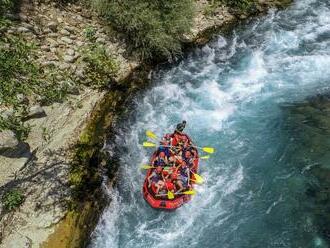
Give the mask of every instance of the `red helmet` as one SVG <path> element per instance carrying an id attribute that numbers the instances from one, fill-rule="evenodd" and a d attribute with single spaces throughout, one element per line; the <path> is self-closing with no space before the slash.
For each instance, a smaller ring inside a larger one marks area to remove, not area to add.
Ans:
<path id="1" fill-rule="evenodd" d="M 159 155 L 161 158 L 165 157 L 165 152 L 160 152 Z"/>

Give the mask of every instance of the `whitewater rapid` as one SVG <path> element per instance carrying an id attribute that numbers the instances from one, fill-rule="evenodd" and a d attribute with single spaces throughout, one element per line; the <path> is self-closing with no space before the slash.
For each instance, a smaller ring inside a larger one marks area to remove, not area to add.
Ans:
<path id="1" fill-rule="evenodd" d="M 113 142 L 121 152 L 118 184 L 108 191 L 111 202 L 104 212 L 92 236 L 91 247 L 99 248 L 114 247 L 233 247 L 327 247 L 326 243 L 310 224 L 312 217 L 305 214 L 299 203 L 302 177 L 300 172 L 288 164 L 281 106 L 290 103 L 300 101 L 311 95 L 328 91 L 330 78 L 330 1 L 299 0 L 287 9 L 279 12 L 272 11 L 266 16 L 239 27 L 227 36 L 220 36 L 204 47 L 196 50 L 177 66 L 153 72 L 153 86 L 137 98 L 134 118 L 127 120 Z M 165 133 L 173 131 L 174 126 L 183 119 L 188 121 L 186 131 L 200 146 L 214 146 L 218 152 L 208 160 L 201 162 L 200 173 L 206 180 L 205 184 L 197 187 L 197 194 L 190 203 L 173 212 L 153 210 L 143 199 L 141 191 L 145 173 L 139 169 L 140 164 L 147 163 L 152 151 L 140 146 L 145 139 L 145 130 L 152 130 L 160 137 Z"/>

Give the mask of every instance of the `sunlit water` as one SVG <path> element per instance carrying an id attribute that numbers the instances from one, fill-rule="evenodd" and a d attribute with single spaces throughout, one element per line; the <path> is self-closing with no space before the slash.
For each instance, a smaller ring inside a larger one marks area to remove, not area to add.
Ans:
<path id="1" fill-rule="evenodd" d="M 306 97 L 327 91 L 330 80 L 330 0 L 300 0 L 288 9 L 278 12 L 271 12 L 265 17 L 242 26 L 224 38 L 220 36 L 202 49 L 198 49 L 176 67 L 156 72 L 153 87 L 136 99 L 135 118 L 124 123 L 121 135 L 116 136 L 116 143 L 123 151 L 118 185 L 109 192 L 112 201 L 103 214 L 93 235 L 91 247 L 103 248 L 108 247 L 229 247 L 327 247 L 326 242 L 317 231 L 313 217 L 304 207 L 305 178 L 300 166 L 296 166 L 288 149 L 289 135 L 286 130 L 283 106 L 304 100 Z M 186 132 L 201 146 L 214 146 L 218 151 L 207 161 L 201 162 L 200 173 L 206 180 L 205 184 L 197 187 L 198 194 L 190 202 L 174 212 L 155 211 L 142 198 L 141 187 L 146 173 L 139 170 L 139 164 L 146 163 L 152 151 L 144 149 L 139 145 L 145 140 L 144 130 L 149 129 L 160 135 L 173 130 L 174 125 L 183 119 L 187 120 Z"/>

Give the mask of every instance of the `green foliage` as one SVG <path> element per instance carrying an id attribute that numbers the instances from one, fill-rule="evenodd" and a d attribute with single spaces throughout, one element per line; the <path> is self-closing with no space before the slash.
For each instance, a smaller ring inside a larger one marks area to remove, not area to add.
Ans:
<path id="1" fill-rule="evenodd" d="M 15 189 L 12 190 L 6 193 L 3 197 L 3 203 L 6 210 L 12 210 L 18 207 L 22 204 L 24 200 L 24 196 L 23 195 L 19 190 Z"/>
<path id="2" fill-rule="evenodd" d="M 163 58 L 171 59 L 181 54 L 181 45 L 180 38 L 183 33 L 189 32 L 192 22 L 194 10 L 194 0 L 169 0 L 165 1 L 161 0 L 97 0 L 92 2 L 93 6 L 104 16 L 105 16 L 114 27 L 125 34 L 128 42 L 133 52 L 137 53 L 142 59 Z"/>
<path id="3" fill-rule="evenodd" d="M 33 90 L 35 83 L 36 85 L 35 78 L 36 74 L 38 73 L 37 68 L 31 61 L 30 54 L 33 47 L 32 45 L 24 42 L 17 38 L 0 38 L 0 104 L 14 105 L 18 105 L 20 102 L 17 96 L 19 94 L 24 95 L 24 96 Z"/>
<path id="4" fill-rule="evenodd" d="M 256 2 L 256 0 L 235 0 L 237 1 L 229 0 L 207 0 L 209 1 L 209 5 L 204 11 L 206 15 L 210 15 L 213 14 L 214 10 L 220 5 L 226 5 L 232 9 L 233 10 L 240 12 L 249 12 L 254 9 Z"/>
<path id="5" fill-rule="evenodd" d="M 0 15 L 4 14 L 4 13 L 13 9 L 14 5 L 14 1 L 12 0 L 0 0 Z"/>
<path id="6" fill-rule="evenodd" d="M 85 28 L 83 32 L 85 37 L 90 41 L 93 42 L 96 40 L 96 35 L 95 37 L 96 32 L 95 28 L 94 28 L 90 26 L 86 28 Z"/>
<path id="7" fill-rule="evenodd" d="M 0 130 L 9 129 L 15 132 L 19 140 L 25 140 L 31 127 L 23 123 L 24 116 L 27 112 L 26 110 L 30 101 L 39 102 L 43 104 L 49 104 L 61 101 L 65 98 L 68 92 L 69 86 L 63 83 L 59 84 L 56 76 L 60 73 L 54 69 L 48 68 L 47 74 L 34 62 L 35 46 L 19 37 L 8 36 L 6 37 L 0 37 L 0 105 L 13 107 L 15 114 L 7 118 L 0 117 Z"/>
<path id="8" fill-rule="evenodd" d="M 18 140 L 23 141 L 26 139 L 30 131 L 31 127 L 23 122 L 22 123 L 22 118 L 19 116 L 12 115 L 7 118 L 0 116 L 0 131 L 3 130 L 7 130 L 5 129 L 11 130 L 15 133 Z"/>
<path id="9" fill-rule="evenodd" d="M 114 58 L 107 53 L 105 47 L 97 44 L 94 44 L 84 49 L 83 54 L 84 54 L 83 59 L 87 65 L 85 73 L 87 77 L 83 83 L 89 86 L 100 87 L 104 87 L 108 85 L 110 81 L 111 81 L 118 71 L 118 65 Z"/>
<path id="10" fill-rule="evenodd" d="M 49 70 L 46 75 L 34 61 L 34 54 L 35 46 L 17 37 L 6 37 L 4 38 L 0 38 L 0 104 L 9 105 L 16 107 L 20 106 L 22 103 L 20 98 L 25 98 L 26 99 L 31 96 L 40 100 L 44 104 L 50 104 L 50 103 L 63 100 L 67 93 L 68 85 L 62 84 L 58 84 L 58 80 L 55 78 L 58 72 L 54 70 Z"/>

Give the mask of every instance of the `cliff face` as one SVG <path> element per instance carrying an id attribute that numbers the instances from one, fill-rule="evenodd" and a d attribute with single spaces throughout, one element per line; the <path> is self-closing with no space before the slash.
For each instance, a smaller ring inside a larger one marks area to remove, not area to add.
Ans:
<path id="1" fill-rule="evenodd" d="M 124 42 L 116 32 L 93 13 L 79 5 L 69 4 L 63 6 L 50 2 L 31 1 L 23 2 L 17 15 L 10 15 L 13 22 L 9 27 L 1 30 L 2 35 L 19 37 L 25 41 L 34 43 L 36 52 L 34 59 L 45 75 L 52 74 L 54 79 L 59 85 L 68 84 L 67 96 L 63 101 L 46 105 L 40 105 L 35 96 L 24 100 L 28 109 L 26 116 L 22 119 L 31 129 L 25 140 L 19 142 L 13 133 L 0 132 L 6 143 L 0 147 L 0 196 L 3 200 L 0 205 L 0 247 L 39 247 L 42 243 L 46 247 L 78 247 L 86 244 L 81 240 L 86 238 L 93 227 L 94 220 L 97 216 L 96 208 L 101 210 L 102 206 L 95 206 L 95 198 L 76 196 L 76 190 L 92 193 L 84 184 L 90 180 L 100 181 L 94 176 L 105 163 L 98 158 L 96 162 L 94 157 L 103 141 L 104 134 L 116 122 L 118 114 L 122 113 L 131 96 L 148 85 L 148 73 L 153 68 L 129 56 Z M 184 35 L 183 43 L 194 44 L 203 44 L 212 38 L 212 34 L 225 26 L 231 25 L 248 16 L 234 13 L 226 6 L 218 5 L 209 10 L 209 2 L 201 0 L 196 2 L 196 13 L 191 33 Z M 101 61 L 112 70 L 110 88 L 94 84 L 109 79 L 98 72 L 99 67 L 95 67 L 95 61 Z M 262 12 L 271 7 L 275 7 L 287 1 L 260 1 L 254 14 Z M 8 209 L 8 195 L 20 192 L 22 200 L 14 211 Z M 0 105 L 0 113 L 5 119 L 15 111 L 6 105 Z M 91 173 L 88 166 L 91 162 L 97 165 Z M 93 57 L 99 50 L 103 53 L 98 57 Z M 80 167 L 79 163 L 86 164 Z"/>
<path id="2" fill-rule="evenodd" d="M 40 105 L 34 98 L 26 99 L 29 110 L 23 124 L 31 127 L 28 136 L 22 141 L 18 141 L 14 134 L 3 136 L 7 139 L 2 139 L 4 143 L 0 153 L 0 197 L 3 199 L 14 190 L 18 190 L 24 196 L 24 201 L 15 212 L 6 210 L 5 201 L 0 203 L 1 211 L 0 231 L 1 247 L 38 247 L 53 232 L 55 224 L 65 217 L 72 194 L 72 180 L 70 176 L 71 161 L 73 157 L 73 147 L 77 142 L 96 104 L 104 97 L 106 90 L 102 90 L 79 83 L 93 79 L 86 68 L 88 65 L 85 60 L 84 53 L 94 46 L 104 47 L 106 52 L 115 62 L 118 67 L 115 76 L 118 81 L 126 77 L 139 63 L 123 56 L 126 50 L 123 43 L 105 30 L 102 21 L 86 11 L 81 6 L 75 5 L 57 6 L 53 3 L 22 2 L 19 13 L 10 17 L 13 21 L 12 25 L 2 31 L 5 36 L 18 37 L 25 42 L 33 43 L 35 47 L 35 56 L 34 60 L 45 75 L 52 73 L 59 86 L 68 82 L 71 86 L 65 101 L 44 105 Z M 5 117 L 10 116 L 14 111 L 10 106 L 0 105 L 0 114 Z M 2 135 L 8 132 L 4 131 Z"/>

